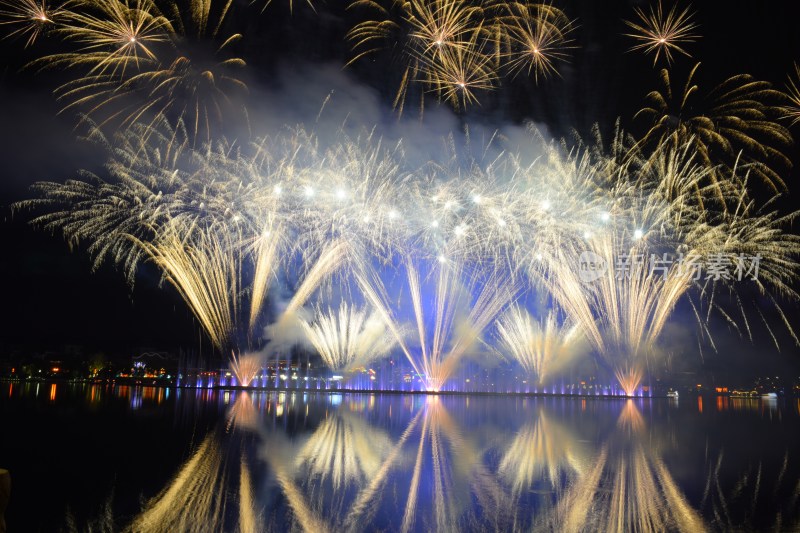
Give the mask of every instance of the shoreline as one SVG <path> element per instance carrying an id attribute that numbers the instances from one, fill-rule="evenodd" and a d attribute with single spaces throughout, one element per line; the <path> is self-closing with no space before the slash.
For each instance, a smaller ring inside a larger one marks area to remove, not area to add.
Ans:
<path id="1" fill-rule="evenodd" d="M 59 380 L 55 379 L 39 380 L 28 380 L 0 378 L 0 383 L 9 383 L 32 384 L 36 383 L 49 384 L 87 385 L 112 387 L 121 386 L 167 388 L 185 390 L 209 390 L 227 392 L 294 393 L 315 394 L 383 395 L 406 395 L 439 397 L 440 396 L 512 397 L 533 398 L 557 398 L 611 400 L 638 400 L 665 399 L 678 401 L 681 399 L 662 394 L 642 395 L 638 396 L 589 394 L 532 392 L 512 391 L 434 391 L 382 389 L 373 389 L 369 390 L 348 388 L 334 389 L 290 388 L 229 386 L 216 385 L 209 387 L 200 387 L 158 382 L 143 382 L 144 380 L 127 381 L 95 382 L 84 380 Z M 703 392 L 697 393 L 686 393 L 688 397 L 715 396 L 746 400 L 771 400 L 760 396 L 737 396 L 730 393 Z M 790 394 L 778 395 L 778 398 L 795 398 Z"/>

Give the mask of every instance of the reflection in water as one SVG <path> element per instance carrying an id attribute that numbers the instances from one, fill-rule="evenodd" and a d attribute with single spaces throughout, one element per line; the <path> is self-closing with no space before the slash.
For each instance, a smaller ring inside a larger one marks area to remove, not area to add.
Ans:
<path id="1" fill-rule="evenodd" d="M 233 474 L 226 456 L 228 451 L 224 449 L 217 432 L 212 431 L 206 437 L 191 457 L 183 466 L 167 487 L 147 504 L 144 511 L 130 524 L 129 531 L 150 533 L 183 531 L 188 532 L 225 531 L 231 530 L 235 524 L 227 523 L 230 505 L 235 509 L 238 503 L 238 521 L 244 531 L 245 524 L 251 528 L 245 531 L 256 531 L 259 518 L 255 511 L 248 466 L 243 455 L 240 459 L 240 474 L 238 495 L 228 487 Z"/>
<path id="2" fill-rule="evenodd" d="M 720 529 L 730 531 L 761 530 L 800 531 L 800 479 L 796 479 L 786 474 L 789 470 L 790 454 L 788 449 L 780 462 L 759 459 L 753 462 L 733 463 L 736 472 L 731 485 L 723 477 L 723 462 L 732 463 L 731 459 L 726 459 L 724 451 L 720 451 L 715 460 L 709 462 L 707 477 L 701 508 L 713 517 L 713 524 Z M 775 502 L 779 502 L 776 510 L 768 509 L 774 506 Z"/>
<path id="3" fill-rule="evenodd" d="M 702 441 L 675 437 L 692 433 L 679 423 L 672 426 L 664 412 L 675 414 L 679 408 L 675 403 L 566 400 L 559 402 L 502 399 L 405 396 L 273 394 L 236 391 L 227 398 L 225 422 L 207 434 L 183 466 L 125 530 L 149 532 L 184 531 L 408 531 L 616 531 L 795 530 L 800 526 L 800 470 L 788 450 L 773 461 L 761 451 L 769 442 L 754 443 L 751 458 L 703 452 Z M 685 456 L 706 457 L 706 468 L 671 470 L 673 452 L 685 466 Z M 716 411 L 699 416 L 691 403 L 684 411 L 704 424 Z M 743 413 L 767 424 L 780 423 L 755 413 Z M 684 450 L 686 442 L 694 442 L 694 452 Z M 687 477 L 696 474 L 695 484 L 687 484 Z M 730 410 L 717 416 L 735 416 Z M 222 398 L 209 400 L 222 406 Z"/>
<path id="4" fill-rule="evenodd" d="M 646 424 L 644 418 L 636 405 L 632 400 L 627 400 L 617 420 L 617 427 L 629 437 L 637 437 L 642 435 L 646 430 Z"/>
<path id="5" fill-rule="evenodd" d="M 603 446 L 591 470 L 571 487 L 560 503 L 548 526 L 555 530 L 567 532 L 575 531 L 642 532 L 681 531 L 694 532 L 707 530 L 702 518 L 687 502 L 662 460 L 654 451 L 647 434 L 644 419 L 633 401 L 627 401 L 618 420 L 618 427 L 624 430 L 614 434 Z"/>
<path id="6" fill-rule="evenodd" d="M 237 394 L 233 403 L 228 409 L 227 418 L 227 428 L 228 432 L 234 426 L 241 429 L 245 429 L 255 431 L 259 430 L 259 415 L 255 404 L 253 400 L 247 392 L 242 392 Z"/>
<path id="7" fill-rule="evenodd" d="M 573 485 L 571 491 L 560 504 L 555 519 L 554 528 L 560 531 L 633 531 L 650 532 L 675 531 L 698 532 L 706 529 L 700 516 L 690 507 L 661 460 L 648 454 L 646 447 L 640 444 L 624 454 L 616 453 L 604 448 L 593 469 L 578 483 Z"/>
<path id="8" fill-rule="evenodd" d="M 343 411 L 326 420 L 305 444 L 296 451 L 291 442 L 281 436 L 263 431 L 264 440 L 263 455 L 272 470 L 292 512 L 290 518 L 297 519 L 300 530 L 319 532 L 337 530 L 357 530 L 374 515 L 376 501 L 380 499 L 389 474 L 400 457 L 403 447 L 422 413 L 416 415 L 394 446 L 384 433 Z M 347 483 L 353 484 L 357 490 L 350 505 L 345 505 L 343 489 Z M 326 481 L 330 481 L 327 492 L 320 490 Z M 371 445 L 376 445 L 380 451 L 372 450 Z M 320 452 L 319 456 L 312 456 L 315 450 Z M 336 449 L 337 446 L 349 446 L 345 449 Z M 295 461 L 291 461 L 292 456 L 298 457 Z"/>
<path id="9" fill-rule="evenodd" d="M 588 452 L 585 448 L 566 427 L 552 421 L 542 409 L 536 421 L 525 425 L 517 434 L 505 452 L 499 466 L 499 473 L 503 480 L 511 486 L 513 494 L 518 495 L 524 490 L 528 490 L 539 481 L 543 481 L 556 492 L 561 492 L 565 484 L 573 483 L 587 471 L 589 466 Z"/>
<path id="10" fill-rule="evenodd" d="M 355 414 L 343 410 L 331 416 L 324 421 L 298 453 L 295 462 L 296 468 L 301 471 L 307 468 L 309 481 L 316 477 L 321 483 L 330 478 L 334 489 L 339 490 L 347 483 L 354 483 L 360 486 L 377 473 L 391 446 L 391 442 L 386 433 L 371 427 Z"/>
<path id="11" fill-rule="evenodd" d="M 428 529 L 428 524 L 434 524 L 437 531 L 449 531 L 466 522 L 474 529 L 479 518 L 472 513 L 478 510 L 486 511 L 488 519 L 499 516 L 509 516 L 508 499 L 495 477 L 488 470 L 481 460 L 481 453 L 463 434 L 438 397 L 428 397 L 425 405 L 423 426 L 418 442 L 409 493 L 403 513 L 401 531 L 409 531 L 416 525 L 421 529 Z M 423 486 L 431 492 L 432 502 L 420 503 L 420 493 Z M 478 509 L 470 508 L 466 505 L 472 496 L 476 499 Z M 432 522 L 430 517 L 417 517 L 421 510 L 433 513 Z M 467 510 L 469 515 L 462 519 L 458 514 Z"/>

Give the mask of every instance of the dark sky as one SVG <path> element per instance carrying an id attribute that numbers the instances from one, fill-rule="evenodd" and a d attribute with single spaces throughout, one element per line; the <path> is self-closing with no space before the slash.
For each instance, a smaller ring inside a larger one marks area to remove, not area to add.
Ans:
<path id="1" fill-rule="evenodd" d="M 80 249 L 71 250 L 60 236 L 33 230 L 26 225 L 26 213 L 11 214 L 8 204 L 29 197 L 28 187 L 37 180 L 62 180 L 74 176 L 79 168 L 99 170 L 104 154 L 77 139 L 73 115 L 57 115 L 60 106 L 51 93 L 64 75 L 22 68 L 27 62 L 55 46 L 44 41 L 26 50 L 21 40 L 0 40 L 0 147 L 0 276 L 3 304 L 0 308 L 0 352 L 57 349 L 65 344 L 78 344 L 89 350 L 125 352 L 147 346 L 162 349 L 198 346 L 199 328 L 172 289 L 159 286 L 156 271 L 145 268 L 132 291 L 120 273 L 108 266 L 91 273 L 91 262 Z M 260 131 L 278 128 L 284 122 L 312 122 L 326 95 L 335 88 L 332 117 L 349 112 L 363 120 L 391 126 L 396 120 L 391 111 L 392 73 L 384 62 L 361 61 L 351 68 L 342 68 L 351 56 L 343 35 L 360 15 L 345 10 L 346 1 L 315 2 L 316 13 L 301 0 L 294 0 L 294 14 L 289 14 L 286 0 L 274 0 L 262 15 L 239 0 L 234 7 L 246 14 L 232 17 L 228 23 L 246 36 L 238 51 L 248 62 L 251 120 Z M 609 128 L 617 116 L 635 133 L 640 126 L 630 120 L 648 92 L 656 87 L 657 73 L 650 56 L 625 52 L 632 42 L 620 35 L 626 31 L 622 18 L 634 18 L 632 5 L 648 5 L 643 2 L 576 0 L 556 3 L 579 23 L 575 35 L 578 45 L 569 64 L 559 68 L 563 77 L 535 84 L 523 78 L 508 82 L 465 115 L 455 116 L 446 109 L 425 111 L 431 132 L 440 130 L 443 124 L 479 124 L 491 129 L 504 128 L 532 120 L 555 136 L 568 135 L 572 127 L 585 134 L 595 122 Z M 703 61 L 698 80 L 706 90 L 731 75 L 744 72 L 782 86 L 794 60 L 800 60 L 800 32 L 796 31 L 795 1 L 729 0 L 723 3 L 699 1 L 694 4 L 703 39 L 689 46 L 695 60 L 678 57 L 674 71 L 682 80 L 696 60 Z M 686 365 L 690 371 L 744 369 L 758 373 L 761 365 L 797 369 L 800 352 L 794 347 L 777 356 L 765 340 L 755 349 L 721 329 L 719 343 L 727 353 L 708 356 L 703 362 L 693 355 Z M 784 207 L 800 206 L 797 169 L 788 178 L 790 193 Z M 800 153 L 795 145 L 790 156 L 800 166 Z"/>

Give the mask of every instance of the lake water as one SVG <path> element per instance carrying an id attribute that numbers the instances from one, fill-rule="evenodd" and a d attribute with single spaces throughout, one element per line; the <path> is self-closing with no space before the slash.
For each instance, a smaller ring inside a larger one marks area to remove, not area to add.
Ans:
<path id="1" fill-rule="evenodd" d="M 0 466 L 12 472 L 12 497 L 6 516 L 10 531 L 529 531 L 800 530 L 800 399 L 740 400 L 714 396 L 640 400 L 503 396 L 368 394 L 321 394 L 91 386 L 87 385 L 0 383 Z"/>

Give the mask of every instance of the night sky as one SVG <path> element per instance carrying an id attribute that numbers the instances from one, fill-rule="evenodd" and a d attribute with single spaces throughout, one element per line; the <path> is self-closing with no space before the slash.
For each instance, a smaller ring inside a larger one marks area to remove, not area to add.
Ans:
<path id="1" fill-rule="evenodd" d="M 0 357 L 76 345 L 83 350 L 123 354 L 149 349 L 198 348 L 202 336 L 189 311 L 170 286 L 160 287 L 156 268 L 143 267 L 132 290 L 111 264 L 91 273 L 91 260 L 80 248 L 71 249 L 62 237 L 27 227 L 28 213 L 12 213 L 8 205 L 31 196 L 28 187 L 38 180 L 58 181 L 73 177 L 80 168 L 100 171 L 105 155 L 95 147 L 77 140 L 76 120 L 69 112 L 58 116 L 60 106 L 51 91 L 69 76 L 58 71 L 38 73 L 23 66 L 46 51 L 57 50 L 56 39 L 43 38 L 26 50 L 21 39 L 0 40 L 0 207 L 0 279 L 3 301 L 0 324 Z M 344 68 L 352 54 L 344 35 L 361 14 L 345 10 L 348 1 L 314 2 L 315 12 L 303 0 L 295 0 L 292 14 L 284 0 L 274 0 L 261 14 L 244 0 L 238 0 L 228 24 L 245 35 L 236 52 L 247 61 L 248 104 L 252 131 L 262 133 L 280 130 L 283 125 L 302 123 L 324 131 L 340 125 L 342 118 L 385 129 L 389 137 L 419 126 L 405 126 L 418 120 L 413 104 L 399 122 L 391 107 L 396 75 L 384 62 L 365 60 Z M 556 3 L 578 24 L 570 63 L 559 66 L 561 76 L 536 83 L 522 76 L 514 80 L 503 77 L 501 87 L 461 115 L 430 101 L 421 122 L 433 136 L 468 125 L 487 130 L 515 131 L 531 120 L 555 138 L 570 134 L 572 127 L 585 136 L 596 122 L 607 132 L 619 116 L 625 129 L 641 134 L 643 125 L 631 120 L 647 93 L 657 87 L 658 73 L 651 56 L 626 51 L 632 44 L 622 20 L 634 18 L 633 7 L 644 2 L 582 0 Z M 672 73 L 681 81 L 697 60 L 702 62 L 697 81 L 705 91 L 733 74 L 748 73 L 782 87 L 800 53 L 800 38 L 793 1 L 730 0 L 724 3 L 694 2 L 701 40 L 687 46 L 694 58 L 677 57 Z M 780 329 L 783 353 L 777 354 L 767 335 L 760 334 L 754 347 L 715 321 L 713 327 L 720 352 L 687 353 L 672 370 L 722 375 L 800 372 L 800 351 Z M 662 338 L 679 346 L 696 346 L 687 311 L 680 308 Z M 796 167 L 786 179 L 790 193 L 779 204 L 783 210 L 800 209 L 800 146 L 796 143 L 789 154 Z M 334 91 L 319 124 L 314 127 L 322 102 Z M 786 307 L 799 328 L 797 304 Z M 792 128 L 793 135 L 800 136 L 800 127 Z"/>

